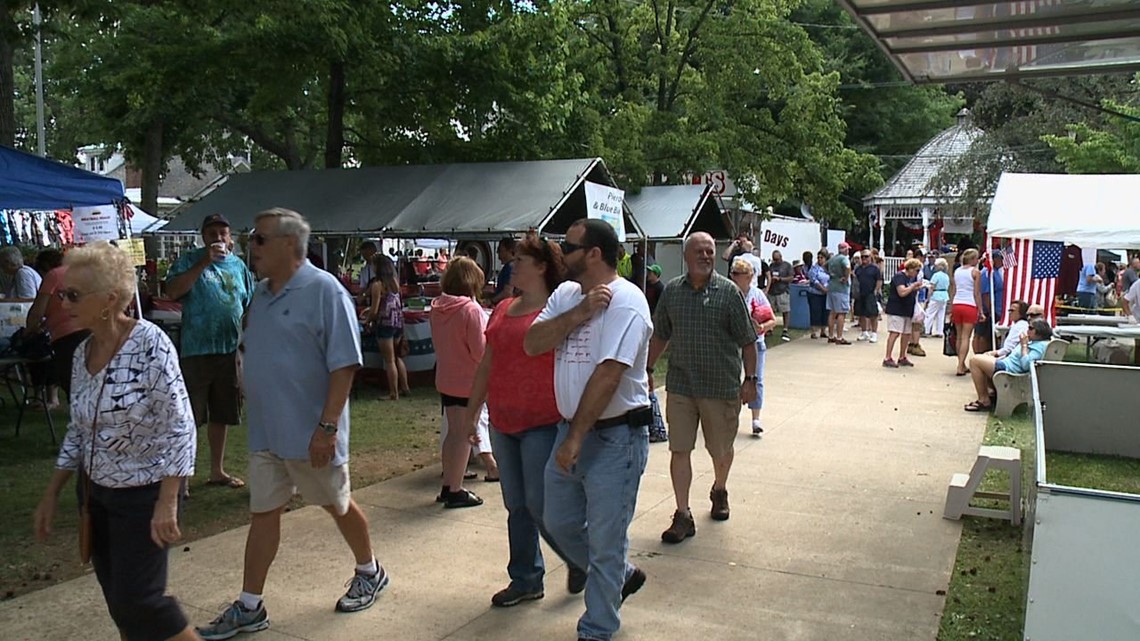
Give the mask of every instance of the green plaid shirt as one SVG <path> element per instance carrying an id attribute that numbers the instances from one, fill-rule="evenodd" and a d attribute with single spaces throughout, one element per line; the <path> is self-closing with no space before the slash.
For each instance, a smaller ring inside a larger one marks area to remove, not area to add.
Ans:
<path id="1" fill-rule="evenodd" d="M 667 392 L 693 397 L 729 400 L 738 398 L 742 381 L 742 365 L 741 348 L 757 341 L 757 335 L 740 291 L 731 280 L 714 272 L 705 287 L 699 290 L 694 289 L 685 275 L 670 280 L 661 296 L 653 320 L 655 337 L 669 342 L 669 357 L 666 387 Z"/>

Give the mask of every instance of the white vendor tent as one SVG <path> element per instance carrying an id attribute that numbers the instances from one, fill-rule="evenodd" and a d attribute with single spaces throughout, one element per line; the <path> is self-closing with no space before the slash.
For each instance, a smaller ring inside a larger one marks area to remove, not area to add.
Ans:
<path id="1" fill-rule="evenodd" d="M 992 237 L 1019 238 L 1040 241 L 1057 241 L 1091 248 L 1140 248 L 1140 175 L 1085 175 L 1004 173 L 1000 178 L 988 220 L 987 233 Z"/>

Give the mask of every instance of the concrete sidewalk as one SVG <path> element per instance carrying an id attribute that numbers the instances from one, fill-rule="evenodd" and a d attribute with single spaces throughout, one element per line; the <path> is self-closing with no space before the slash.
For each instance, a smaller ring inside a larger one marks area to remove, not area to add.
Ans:
<path id="1" fill-rule="evenodd" d="M 882 369 L 883 344 L 840 346 L 802 339 L 768 351 L 764 440 L 749 436 L 747 411 L 742 412 L 736 459 L 729 483 L 732 519 L 719 524 L 707 517 L 712 468 L 702 449 L 694 454 L 695 479 L 692 495 L 698 535 L 673 547 L 659 541 L 674 510 L 666 444 L 653 444 L 631 532 L 631 552 L 649 580 L 624 606 L 621 639 L 688 640 L 841 639 L 877 641 L 935 639 L 961 527 L 939 517 L 951 473 L 969 470 L 985 427 L 984 416 L 961 411 L 972 394 L 968 379 L 954 377 L 954 362 L 933 353 L 909 370 Z M 262 641 L 378 639 L 476 641 L 506 639 L 573 639 L 583 600 L 565 593 L 565 568 L 548 552 L 547 598 L 505 610 L 490 608 L 489 596 L 506 585 L 506 519 L 496 485 L 475 482 L 471 487 L 487 501 L 481 508 L 445 510 L 432 501 L 438 489 L 438 466 L 355 492 L 370 519 L 377 554 L 393 581 L 374 608 L 360 614 L 335 614 L 332 608 L 352 570 L 352 559 L 330 519 L 318 508 L 306 508 L 286 515 L 281 549 L 268 581 L 266 600 L 273 626 L 269 631 L 237 637 Z M 92 574 L 0 604 L 0 636 L 5 640 L 118 639 Z M 196 625 L 212 619 L 240 590 L 245 528 L 177 547 L 172 553 L 170 587 Z"/>

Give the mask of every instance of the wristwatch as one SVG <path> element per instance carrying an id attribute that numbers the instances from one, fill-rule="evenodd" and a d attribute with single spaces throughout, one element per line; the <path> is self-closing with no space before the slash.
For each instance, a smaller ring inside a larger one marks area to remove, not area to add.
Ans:
<path id="1" fill-rule="evenodd" d="M 320 422 L 318 425 L 321 430 L 327 435 L 335 435 L 338 431 L 338 427 L 337 423 L 333 422 Z"/>
<path id="2" fill-rule="evenodd" d="M 752 381 L 753 382 L 760 380 L 758 375 L 749 375 L 751 376 L 746 375 L 743 380 L 746 382 Z"/>

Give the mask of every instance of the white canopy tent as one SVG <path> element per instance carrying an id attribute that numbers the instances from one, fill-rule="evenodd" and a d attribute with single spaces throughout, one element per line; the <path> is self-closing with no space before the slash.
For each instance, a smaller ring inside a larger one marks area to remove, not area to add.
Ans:
<path id="1" fill-rule="evenodd" d="M 1037 241 L 1056 241 L 1092 248 L 1117 248 L 1140 249 L 1140 175 L 1083 175 L 1006 173 L 1000 178 L 989 216 L 987 234 L 992 237 L 1031 239 Z"/>

